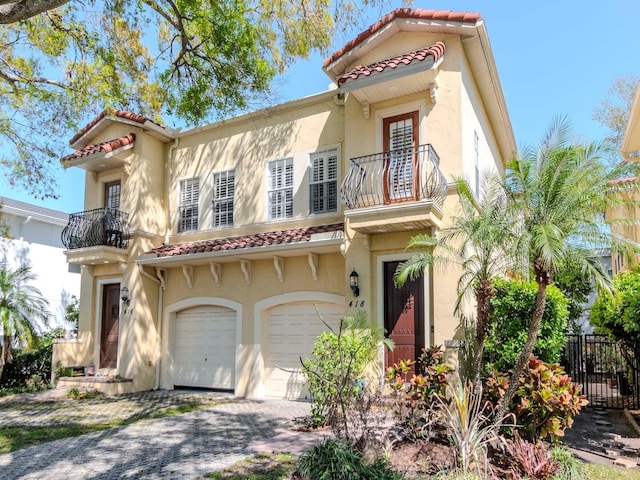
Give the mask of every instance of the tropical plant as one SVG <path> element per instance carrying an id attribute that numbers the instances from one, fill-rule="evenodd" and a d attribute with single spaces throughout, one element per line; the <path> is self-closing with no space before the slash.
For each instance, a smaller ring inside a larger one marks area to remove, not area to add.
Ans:
<path id="1" fill-rule="evenodd" d="M 48 303 L 40 291 L 28 283 L 36 278 L 29 266 L 22 266 L 12 270 L 6 266 L 0 266 L 0 324 L 3 330 L 3 340 L 2 351 L 0 355 L 0 370 L 6 364 L 12 362 L 13 358 L 12 350 L 15 344 L 28 348 L 34 346 L 38 340 L 36 334 L 39 327 L 39 320 L 46 326 L 50 314 L 48 310 Z"/>
<path id="2" fill-rule="evenodd" d="M 530 441 L 547 440 L 555 441 L 564 434 L 565 430 L 573 425 L 573 419 L 588 402 L 585 395 L 580 394 L 581 386 L 573 383 L 571 379 L 559 364 L 548 364 L 532 356 L 518 382 L 515 395 L 509 405 L 509 412 L 513 413 L 520 432 L 524 438 Z M 486 399 L 490 401 L 492 405 L 500 405 L 508 388 L 509 381 L 509 374 L 492 372 L 486 380 L 484 390 Z"/>
<path id="3" fill-rule="evenodd" d="M 384 458 L 378 457 L 371 463 L 366 463 L 360 453 L 351 444 L 333 439 L 328 439 L 303 452 L 298 462 L 298 471 L 310 480 L 401 480 L 405 477 L 400 473 L 392 470 Z"/>
<path id="4" fill-rule="evenodd" d="M 379 346 L 381 342 L 391 347 L 393 344 L 382 335 L 382 331 L 368 322 L 366 314 L 358 310 L 354 316 L 342 319 L 337 332 L 318 314 L 329 330 L 321 334 L 313 345 L 312 357 L 302 360 L 303 371 L 306 376 L 312 401 L 312 416 L 316 424 L 332 426 L 336 435 L 349 441 L 354 441 L 362 429 L 355 424 L 356 419 L 366 420 L 367 415 L 355 415 L 357 410 L 365 409 L 370 406 L 368 394 L 376 392 L 378 383 L 376 374 L 367 379 L 367 369 L 375 369 Z"/>
<path id="5" fill-rule="evenodd" d="M 507 443 L 509 453 L 513 459 L 515 464 L 527 479 L 546 479 L 551 477 L 559 470 L 559 465 L 554 459 L 546 444 L 542 442 L 537 442 L 533 443 L 521 438 L 516 432 L 513 439 Z M 519 474 L 517 478 L 523 478 Z"/>
<path id="6" fill-rule="evenodd" d="M 539 146 L 525 148 L 507 164 L 505 185 L 511 207 L 520 215 L 516 229 L 519 233 L 515 251 L 520 252 L 527 260 L 538 288 L 525 344 L 517 359 L 501 409 L 505 410 L 516 392 L 518 381 L 532 352 L 539 333 L 546 302 L 547 286 L 553 283 L 555 273 L 572 262 L 601 288 L 611 289 L 611 280 L 605 267 L 594 253 L 594 249 L 609 248 L 622 254 L 638 252 L 638 245 L 624 238 L 616 228 L 610 228 L 613 223 L 624 222 L 628 224 L 639 220 L 628 218 L 604 218 L 604 212 L 609 208 L 634 205 L 638 203 L 628 193 L 628 188 L 636 188 L 624 182 L 614 182 L 628 167 L 621 164 L 610 166 L 601 161 L 609 149 L 605 143 L 591 143 L 587 145 L 576 145 L 569 142 L 570 127 L 566 119 L 558 118 L 550 127 Z"/>
<path id="7" fill-rule="evenodd" d="M 522 349 L 527 337 L 527 325 L 534 307 L 537 287 L 535 283 L 516 280 L 496 279 L 494 283 L 496 293 L 492 300 L 491 327 L 487 335 L 485 347 L 485 363 L 487 371 L 494 369 L 502 372 L 506 372 L 514 367 L 518 354 Z M 560 354 L 566 342 L 566 327 L 568 319 L 567 300 L 556 286 L 550 285 L 547 289 L 547 295 L 545 309 L 541 324 L 541 333 L 538 337 L 534 349 L 534 355 L 545 362 L 559 362 Z"/>
<path id="8" fill-rule="evenodd" d="M 613 278 L 614 288 L 613 292 L 604 291 L 599 293 L 591 309 L 590 321 L 597 333 L 604 334 L 623 345 L 628 353 L 637 352 L 640 347 L 640 319 L 637 314 L 640 309 L 640 265 L 632 270 L 619 273 Z"/>
<path id="9" fill-rule="evenodd" d="M 501 441 L 500 432 L 501 425 L 505 424 L 512 414 L 506 414 L 503 418 L 493 419 L 490 403 L 485 401 L 482 396 L 482 387 L 479 394 L 473 386 L 458 381 L 457 387 L 448 386 L 448 396 L 451 400 L 448 404 L 440 398 L 436 398 L 443 410 L 445 423 L 456 457 L 456 464 L 465 473 L 472 471 L 482 477 L 487 463 L 487 456 L 488 446 L 492 443 Z"/>
<path id="10" fill-rule="evenodd" d="M 454 369 L 443 361 L 443 350 L 437 346 L 429 349 L 424 349 L 418 361 L 402 360 L 388 368 L 385 380 L 393 402 L 393 411 L 399 431 L 395 435 L 401 439 L 408 438 L 413 440 L 421 437 L 428 437 L 428 429 L 438 418 L 438 410 L 440 403 L 436 401 L 436 396 L 444 400 L 450 375 Z M 417 373 L 409 376 L 410 371 L 415 367 Z"/>
<path id="11" fill-rule="evenodd" d="M 470 295 L 475 297 L 476 304 L 475 325 L 475 344 L 472 370 L 475 387 L 480 386 L 480 379 L 484 341 L 491 314 L 491 298 L 496 293 L 491 280 L 504 275 L 509 270 L 514 268 L 513 256 L 509 250 L 516 240 L 512 235 L 514 222 L 507 204 L 507 199 L 498 174 L 494 172 L 485 172 L 482 177 L 481 190 L 476 196 L 464 179 L 456 178 L 460 213 L 452 218 L 451 226 L 438 232 L 438 236 L 434 237 L 424 234 L 415 236 L 410 239 L 407 249 L 419 249 L 420 251 L 399 265 L 394 277 L 396 284 L 402 286 L 409 278 L 413 279 L 422 275 L 426 268 L 433 264 L 443 267 L 452 264 L 459 264 L 463 272 L 458 281 L 457 288 L 458 297 L 455 306 L 455 314 L 462 314 L 464 299 Z"/>

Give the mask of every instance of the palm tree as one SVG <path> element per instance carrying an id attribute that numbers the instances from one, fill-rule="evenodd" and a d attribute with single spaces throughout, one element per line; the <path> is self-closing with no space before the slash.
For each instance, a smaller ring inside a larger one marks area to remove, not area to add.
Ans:
<path id="1" fill-rule="evenodd" d="M 420 250 L 409 259 L 399 265 L 394 278 L 397 285 L 401 286 L 409 278 L 413 279 L 421 275 L 429 265 L 436 264 L 444 267 L 453 263 L 461 266 L 462 274 L 457 285 L 457 298 L 454 313 L 460 315 L 464 298 L 473 295 L 476 301 L 475 340 L 472 369 L 473 381 L 476 388 L 480 388 L 480 381 L 484 343 L 491 312 L 491 299 L 496 293 L 491 281 L 498 276 L 502 276 L 515 267 L 515 258 L 510 249 L 516 242 L 513 232 L 514 221 L 510 217 L 507 199 L 501 180 L 497 173 L 485 173 L 482 178 L 479 200 L 464 179 L 455 179 L 458 193 L 460 214 L 453 217 L 451 226 L 440 231 L 435 238 L 425 234 L 415 236 L 410 239 L 407 249 L 416 248 Z"/>
<path id="2" fill-rule="evenodd" d="M 0 265 L 0 324 L 3 330 L 3 342 L 0 354 L 0 375 L 5 364 L 13 361 L 12 348 L 15 341 L 23 345 L 31 346 L 35 343 L 38 320 L 43 321 L 44 325 L 47 325 L 50 314 L 48 310 L 48 303 L 39 290 L 28 283 L 36 278 L 29 266 L 22 266 L 13 270 L 4 265 Z"/>
<path id="3" fill-rule="evenodd" d="M 508 387 L 501 403 L 498 418 L 507 408 L 516 391 L 520 375 L 534 348 L 545 307 L 546 287 L 553 283 L 554 273 L 570 265 L 575 265 L 601 288 L 611 289 L 611 279 L 603 265 L 593 254 L 594 249 L 610 247 L 621 253 L 638 252 L 638 245 L 625 239 L 606 223 L 603 214 L 607 208 L 635 203 L 617 190 L 630 187 L 628 183 L 612 182 L 628 171 L 630 165 L 607 166 L 603 159 L 610 150 L 604 143 L 593 143 L 583 146 L 569 143 L 570 126 L 565 119 L 559 118 L 553 122 L 542 141 L 537 147 L 528 147 L 507 164 L 505 186 L 511 207 L 515 209 L 520 219 L 516 225 L 519 235 L 515 250 L 527 256 L 528 268 L 538 286 L 534 310 L 530 321 L 526 342 L 516 361 Z"/>

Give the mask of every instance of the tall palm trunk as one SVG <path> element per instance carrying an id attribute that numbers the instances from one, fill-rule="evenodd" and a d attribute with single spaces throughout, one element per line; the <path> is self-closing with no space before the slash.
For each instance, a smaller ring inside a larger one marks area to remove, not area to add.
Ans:
<path id="1" fill-rule="evenodd" d="M 496 418 L 500 419 L 504 417 L 515 394 L 519 384 L 519 380 L 524 370 L 525 365 L 529 359 L 535 345 L 541 326 L 542 319 L 545 310 L 546 296 L 546 287 L 552 283 L 552 278 L 551 269 L 545 265 L 542 259 L 538 257 L 534 262 L 535 277 L 538 288 L 536 296 L 534 309 L 528 332 L 527 339 L 522 350 L 518 356 L 510 378 L 508 387 L 502 400 L 498 407 Z"/>
<path id="2" fill-rule="evenodd" d="M 475 289 L 477 307 L 476 316 L 476 329 L 475 346 L 473 364 L 473 377 L 474 391 L 479 393 L 481 388 L 481 380 L 482 362 L 485 338 L 491 313 L 491 300 L 495 294 L 495 289 L 489 279 L 483 279 Z"/>

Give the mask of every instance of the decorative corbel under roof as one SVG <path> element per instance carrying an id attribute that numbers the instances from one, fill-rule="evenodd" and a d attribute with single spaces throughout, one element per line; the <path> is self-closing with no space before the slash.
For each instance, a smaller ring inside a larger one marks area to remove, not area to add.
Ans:
<path id="1" fill-rule="evenodd" d="M 251 282 L 251 261 L 243 259 L 240 260 L 240 265 L 244 278 L 246 284 L 249 285 Z"/>
<path id="2" fill-rule="evenodd" d="M 284 270 L 284 260 L 282 257 L 278 256 L 274 256 L 273 259 L 274 266 L 278 280 L 281 284 L 283 282 Z"/>
<path id="3" fill-rule="evenodd" d="M 219 263 L 211 262 L 210 264 L 209 262 L 210 270 L 210 271 L 213 277 L 215 285 L 219 287 L 221 285 L 222 275 L 222 265 Z"/>
<path id="4" fill-rule="evenodd" d="M 184 277 L 185 277 L 188 288 L 192 288 L 193 286 L 193 266 L 184 265 L 182 266 L 182 270 Z"/>

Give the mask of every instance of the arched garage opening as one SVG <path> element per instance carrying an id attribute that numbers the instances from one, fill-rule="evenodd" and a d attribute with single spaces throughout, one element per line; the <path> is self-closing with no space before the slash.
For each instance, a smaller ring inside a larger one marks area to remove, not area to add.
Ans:
<path id="1" fill-rule="evenodd" d="M 164 361 L 167 370 L 163 376 L 166 388 L 185 387 L 195 387 L 230 390 L 235 390 L 237 381 L 238 361 L 238 349 L 241 326 L 241 305 L 224 299 L 206 298 L 193 298 L 167 307 L 165 317 L 169 324 Z"/>
<path id="2" fill-rule="evenodd" d="M 260 397 L 298 399 L 309 399 L 309 394 L 305 384 L 305 377 L 301 370 L 300 359 L 311 356 L 313 344 L 319 335 L 327 329 L 322 319 L 337 330 L 341 319 L 345 316 L 344 297 L 320 292 L 295 292 L 266 299 L 256 304 L 256 318 L 261 320 L 256 325 L 255 337 L 257 341 L 256 355 L 257 363 L 257 370 L 260 374 L 256 385 L 255 396 Z"/>

